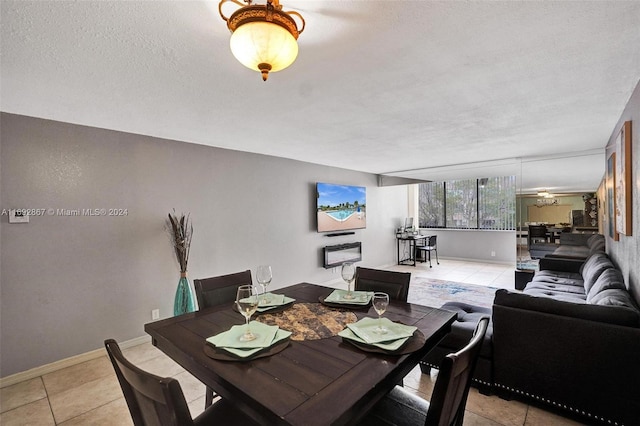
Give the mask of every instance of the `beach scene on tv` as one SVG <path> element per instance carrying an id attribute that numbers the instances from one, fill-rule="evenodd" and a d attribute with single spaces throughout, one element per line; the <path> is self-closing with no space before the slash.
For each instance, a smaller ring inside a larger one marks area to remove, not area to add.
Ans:
<path id="1" fill-rule="evenodd" d="M 366 228 L 366 188 L 362 187 L 321 183 L 317 183 L 317 210 L 318 232 L 325 232 Z"/>

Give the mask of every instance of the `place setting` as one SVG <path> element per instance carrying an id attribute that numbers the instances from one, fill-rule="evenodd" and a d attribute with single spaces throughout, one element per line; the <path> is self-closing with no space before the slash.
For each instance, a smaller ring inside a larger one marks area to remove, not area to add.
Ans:
<path id="1" fill-rule="evenodd" d="M 262 293 L 258 299 L 258 306 L 256 312 L 257 315 L 268 312 L 271 313 L 280 312 L 290 308 L 296 300 L 283 294 L 278 294 L 267 292 L 267 286 L 272 282 L 272 270 L 270 266 L 266 265 L 261 265 L 257 267 L 256 276 L 256 280 L 262 289 Z M 239 312 L 238 307 L 236 302 L 233 303 L 233 311 Z"/>
<path id="2" fill-rule="evenodd" d="M 267 286 L 272 282 L 272 270 L 270 266 L 266 265 L 258 265 L 256 273 L 256 279 L 263 290 L 263 294 L 259 298 L 259 304 L 257 309 L 257 313 L 269 312 L 272 313 L 281 311 L 290 308 L 295 301 L 295 299 L 286 296 L 282 294 L 276 294 L 267 292 Z"/>
<path id="3" fill-rule="evenodd" d="M 331 292 L 328 296 L 324 297 L 320 296 L 318 300 L 323 304 L 330 307 L 353 309 L 364 309 L 368 310 L 369 304 L 370 304 L 374 293 L 366 291 L 352 291 L 351 286 L 355 278 L 355 265 L 352 263 L 343 263 L 341 270 L 342 279 L 347 283 L 347 290 L 337 289 Z"/>
<path id="4" fill-rule="evenodd" d="M 281 329 L 276 325 L 269 325 L 256 321 L 250 321 L 251 316 L 256 313 L 260 306 L 259 299 L 265 296 L 266 292 L 260 297 L 257 288 L 250 285 L 239 286 L 237 291 L 236 304 L 237 311 L 245 317 L 245 325 L 234 325 L 228 330 L 210 337 L 206 339 L 205 352 L 208 356 L 214 359 L 228 361 L 246 361 L 273 355 L 285 349 L 290 343 L 291 332 Z"/>
<path id="5" fill-rule="evenodd" d="M 356 322 L 347 325 L 338 335 L 345 341 L 364 351 L 378 353 L 398 355 L 410 353 L 422 347 L 425 342 L 425 335 L 415 327 L 392 321 L 382 317 L 389 304 L 389 297 L 387 293 L 375 292 L 372 298 L 372 304 L 379 318 L 366 317 Z"/>

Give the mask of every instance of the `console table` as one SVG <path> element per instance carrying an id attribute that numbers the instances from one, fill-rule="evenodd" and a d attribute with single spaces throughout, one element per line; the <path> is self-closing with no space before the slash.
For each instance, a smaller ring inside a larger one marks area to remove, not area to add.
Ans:
<path id="1" fill-rule="evenodd" d="M 424 245 L 429 236 L 427 235 L 412 235 L 396 234 L 397 253 L 398 265 L 407 265 L 416 266 L 416 251 L 415 249 L 416 245 Z M 401 254 L 401 245 L 403 249 Z"/>

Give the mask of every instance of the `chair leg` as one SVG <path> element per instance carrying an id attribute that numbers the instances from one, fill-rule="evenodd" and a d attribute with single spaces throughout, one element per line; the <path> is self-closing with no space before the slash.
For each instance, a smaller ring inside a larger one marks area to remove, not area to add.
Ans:
<path id="1" fill-rule="evenodd" d="M 428 251 L 429 264 L 430 268 L 432 268 L 431 257 L 431 250 Z"/>
<path id="2" fill-rule="evenodd" d="M 437 249 L 433 250 L 435 251 L 437 263 L 439 266 L 439 261 L 438 256 Z"/>
<path id="3" fill-rule="evenodd" d="M 205 409 L 212 405 L 213 399 L 215 395 L 215 393 L 212 388 L 211 388 L 207 386 L 206 388 L 205 395 Z"/>

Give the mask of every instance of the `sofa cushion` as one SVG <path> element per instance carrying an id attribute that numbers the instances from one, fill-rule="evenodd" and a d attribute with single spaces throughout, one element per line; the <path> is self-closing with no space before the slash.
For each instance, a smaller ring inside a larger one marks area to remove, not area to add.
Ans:
<path id="1" fill-rule="evenodd" d="M 529 283 L 523 292 L 523 293 L 530 296 L 534 296 L 538 298 L 542 298 L 561 301 L 566 302 L 577 304 L 586 304 L 586 295 L 582 294 L 565 292 L 565 291 L 541 288 L 531 287 Z"/>
<path id="2" fill-rule="evenodd" d="M 550 277 L 560 279 L 575 280 L 573 281 L 579 280 L 582 284 L 583 279 L 581 274 L 573 272 L 567 272 L 548 270 L 540 270 L 535 273 L 535 276 L 542 277 Z"/>
<path id="3" fill-rule="evenodd" d="M 589 303 L 597 305 L 622 307 L 631 309 L 635 311 L 640 315 L 640 312 L 627 291 L 619 289 L 608 289 L 600 292 L 593 297 Z"/>
<path id="4" fill-rule="evenodd" d="M 605 240 L 603 236 L 602 238 L 598 238 L 591 240 L 588 246 L 591 254 L 599 252 L 605 252 Z M 599 235 L 594 235 L 594 237 L 598 236 Z"/>
<path id="5" fill-rule="evenodd" d="M 580 278 L 563 278 L 550 275 L 541 275 L 537 274 L 533 276 L 532 282 L 536 282 L 558 284 L 576 286 L 580 287 L 580 292 L 584 293 L 584 281 Z"/>
<path id="6" fill-rule="evenodd" d="M 547 297 L 538 297 L 525 293 L 513 292 L 503 289 L 498 289 L 494 301 L 494 305 L 500 305 L 513 308 L 531 310 L 556 315 L 602 322 L 611 324 L 638 328 L 640 324 L 640 316 L 638 311 L 631 309 L 583 303 L 579 303 L 557 300 Z"/>
<path id="7" fill-rule="evenodd" d="M 604 243 L 605 240 L 604 235 L 600 234 L 592 234 L 587 240 L 586 244 L 587 246 L 592 247 L 596 245 L 600 245 L 600 243 Z"/>
<path id="8" fill-rule="evenodd" d="M 596 253 L 589 256 L 583 265 L 581 273 L 584 281 L 585 293 L 588 294 L 590 289 L 604 270 L 614 268 L 613 264 L 605 253 Z"/>
<path id="9" fill-rule="evenodd" d="M 560 245 L 584 245 L 586 246 L 588 242 L 592 235 L 583 234 L 575 233 L 564 233 L 564 232 L 560 234 Z"/>
<path id="10" fill-rule="evenodd" d="M 553 255 L 556 256 L 579 257 L 585 258 L 590 255 L 590 250 L 588 246 L 565 245 L 559 245 L 555 251 L 554 249 Z"/>
<path id="11" fill-rule="evenodd" d="M 622 275 L 619 271 L 613 268 L 609 268 L 601 273 L 593 285 L 592 285 L 587 293 L 587 302 L 592 304 L 592 299 L 600 292 L 610 289 L 626 290 L 626 289 Z"/>
<path id="12" fill-rule="evenodd" d="M 534 280 L 527 284 L 525 289 L 535 289 L 548 290 L 556 292 L 562 292 L 567 293 L 573 295 L 585 296 L 584 290 L 584 286 L 580 285 L 559 283 L 553 282 L 546 282 L 542 280 L 536 280 L 534 276 Z"/>
<path id="13" fill-rule="evenodd" d="M 627 307 L 639 311 L 638 307 L 631 297 L 625 286 L 624 279 L 620 271 L 616 269 L 608 269 L 603 272 L 591 288 L 587 296 L 587 303 L 600 305 L 619 306 Z"/>

